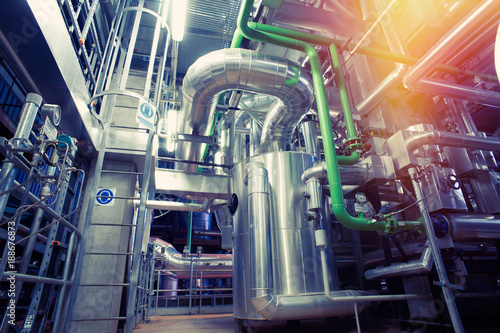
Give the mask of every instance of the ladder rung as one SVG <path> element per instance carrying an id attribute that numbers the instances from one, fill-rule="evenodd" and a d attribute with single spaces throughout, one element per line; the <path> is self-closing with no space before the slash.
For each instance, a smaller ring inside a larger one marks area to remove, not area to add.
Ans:
<path id="1" fill-rule="evenodd" d="M 126 171 L 107 170 L 101 170 L 101 173 L 113 173 L 126 174 L 130 174 L 141 175 L 144 173 L 140 172 Z"/>
<path id="2" fill-rule="evenodd" d="M 105 252 L 88 252 L 85 254 L 92 255 L 133 255 L 133 253 L 123 253 L 119 252 L 115 253 Z"/>
<path id="3" fill-rule="evenodd" d="M 131 284 L 129 283 L 117 283 L 115 284 L 80 284 L 80 286 L 89 287 L 97 287 L 114 286 L 128 286 Z"/>
<path id="4" fill-rule="evenodd" d="M 73 319 L 73 321 L 96 321 L 119 320 L 126 320 L 126 317 L 108 317 L 106 318 L 87 318 L 77 319 Z"/>
<path id="5" fill-rule="evenodd" d="M 127 226 L 134 227 L 138 225 L 136 224 L 120 224 L 104 223 L 91 223 L 91 225 L 102 226 Z"/>

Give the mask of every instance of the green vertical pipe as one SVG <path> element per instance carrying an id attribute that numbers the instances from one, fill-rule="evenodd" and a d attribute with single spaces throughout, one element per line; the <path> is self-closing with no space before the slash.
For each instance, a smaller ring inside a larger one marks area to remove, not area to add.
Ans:
<path id="1" fill-rule="evenodd" d="M 344 74 L 341 65 L 338 52 L 336 46 L 332 43 L 330 46 L 331 59 L 335 74 L 335 78 L 337 86 L 338 86 L 341 105 L 344 115 L 345 122 L 347 131 L 348 139 L 357 139 L 356 131 L 353 120 L 352 115 L 350 102 L 347 94 L 347 90 L 344 78 Z"/>
<path id="2" fill-rule="evenodd" d="M 320 127 L 323 139 L 325 157 L 328 173 L 328 178 L 332 201 L 332 209 L 339 222 L 348 228 L 359 230 L 376 230 L 386 232 L 386 221 L 376 221 L 373 223 L 363 218 L 357 218 L 352 216 L 346 211 L 344 201 L 339 170 L 333 137 L 331 129 L 330 115 L 323 82 L 320 59 L 314 47 L 304 42 L 266 32 L 256 31 L 250 28 L 248 24 L 249 15 L 253 5 L 254 0 L 244 0 L 241 6 L 238 18 L 238 26 L 243 36 L 250 39 L 273 44 L 301 51 L 306 53 L 310 60 L 312 70 L 313 82 L 318 108 Z"/>

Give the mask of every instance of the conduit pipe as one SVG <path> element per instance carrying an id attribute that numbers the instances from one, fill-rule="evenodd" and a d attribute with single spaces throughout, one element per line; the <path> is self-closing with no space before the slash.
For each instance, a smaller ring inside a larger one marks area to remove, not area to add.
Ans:
<path id="1" fill-rule="evenodd" d="M 422 253 L 420 259 L 406 263 L 402 263 L 385 267 L 372 269 L 365 271 L 365 278 L 369 280 L 399 276 L 408 275 L 415 275 L 430 272 L 432 268 L 433 264 L 433 259 L 430 246 L 428 241 L 424 244 Z"/>
<path id="2" fill-rule="evenodd" d="M 192 203 L 176 202 L 165 201 L 147 200 L 146 204 L 146 208 L 150 209 L 163 210 L 181 211 L 196 212 L 206 212 L 208 209 L 208 207 L 204 207 L 203 204 Z"/>
<path id="3" fill-rule="evenodd" d="M 387 221 L 368 221 L 364 218 L 357 218 L 350 215 L 347 211 L 345 207 L 334 141 L 331 128 L 332 128 L 326 95 L 322 79 L 321 63 L 317 52 L 312 46 L 302 41 L 289 38 L 266 32 L 258 31 L 251 29 L 248 24 L 249 15 L 253 7 L 254 0 L 246 0 L 241 4 L 238 20 L 238 26 L 239 30 L 246 38 L 274 44 L 301 51 L 306 53 L 310 60 L 313 78 L 314 89 L 316 96 L 321 131 L 323 139 L 324 149 L 332 201 L 332 210 L 339 222 L 348 228 L 359 230 L 373 230 L 386 231 Z M 266 26 L 267 30 L 275 27 Z"/>
<path id="4" fill-rule="evenodd" d="M 270 241 L 270 187 L 267 170 L 262 162 L 252 162 L 247 165 L 245 170 L 248 181 L 248 209 L 249 235 L 251 249 L 250 268 L 251 271 L 250 292 L 251 301 L 258 313 L 264 308 L 255 304 L 260 298 L 273 293 L 273 272 L 271 255 L 272 251 Z"/>
<path id="5" fill-rule="evenodd" d="M 275 137 L 281 137 L 280 133 L 285 132 L 294 125 L 293 121 L 310 109 L 313 93 L 311 83 L 301 71 L 299 67 L 286 59 L 274 56 L 261 54 L 254 51 L 238 49 L 223 49 L 211 53 L 198 59 L 189 69 L 183 81 L 183 104 L 180 116 L 179 126 L 179 133 L 205 135 L 214 112 L 214 102 L 220 93 L 229 90 L 238 90 L 269 94 L 275 96 L 286 104 L 287 114 L 268 120 L 276 127 Z M 197 161 L 201 156 L 200 143 L 178 141 L 176 155 L 179 159 Z M 186 171 L 194 171 L 196 166 L 186 166 Z"/>
<path id="6" fill-rule="evenodd" d="M 418 86 L 415 87 L 415 91 L 433 95 L 438 95 L 456 99 L 465 100 L 484 105 L 496 107 L 500 107 L 500 93 L 495 91 L 486 90 L 479 87 L 470 87 L 435 79 L 429 78 L 422 78 L 419 82 Z"/>
<path id="7" fill-rule="evenodd" d="M 199 271 L 207 272 L 207 274 L 226 271 L 228 272 L 232 272 L 232 255 L 228 254 L 210 254 L 192 255 L 184 256 L 180 253 L 169 243 L 158 238 L 151 238 L 152 243 L 157 246 L 155 250 L 157 257 L 162 257 L 162 268 L 174 272 L 190 272 L 192 262 L 197 266 Z"/>
<path id="8" fill-rule="evenodd" d="M 396 66 L 392 72 L 374 88 L 370 94 L 355 107 L 361 115 L 365 115 L 387 96 L 388 92 L 392 91 L 395 87 L 401 83 L 402 78 L 408 67 L 408 66 L 401 63 L 396 63 Z M 408 53 L 401 41 L 391 15 L 389 18 L 385 18 L 381 23 L 388 42 L 389 47 L 392 52 L 406 55 Z M 381 0 L 377 0 L 378 11 L 380 11 L 382 7 Z"/>
<path id="9" fill-rule="evenodd" d="M 248 179 L 248 220 L 250 224 L 250 241 L 252 249 L 250 260 L 251 277 L 250 286 L 250 295 L 252 304 L 257 312 L 268 320 L 276 320 L 280 321 L 335 316 L 350 315 L 354 313 L 354 307 L 352 303 L 341 303 L 333 304 L 327 301 L 323 294 L 287 295 L 275 295 L 273 291 L 273 283 L 272 279 L 273 273 L 270 238 L 270 187 L 267 172 L 263 163 L 259 162 L 250 162 L 245 169 Z M 359 293 L 348 291 L 340 291 L 335 293 L 342 296 L 348 293 Z"/>
<path id="10" fill-rule="evenodd" d="M 407 151 L 412 153 L 418 148 L 424 145 L 438 145 L 480 150 L 496 151 L 500 151 L 500 141 L 496 138 L 486 138 L 466 135 L 437 131 L 429 131 L 427 132 L 414 132 L 410 138 L 405 142 Z"/>
<path id="11" fill-rule="evenodd" d="M 359 185 L 363 184 L 368 180 L 369 176 L 369 168 L 370 168 L 368 164 L 355 164 L 357 165 L 347 166 L 339 165 L 339 170 L 342 180 L 343 185 Z M 327 166 L 325 162 L 323 162 L 320 164 L 312 167 L 308 169 L 302 174 L 301 179 L 304 184 L 311 178 L 316 178 L 323 181 L 327 180 Z"/>
<path id="12" fill-rule="evenodd" d="M 489 24 L 491 20 L 495 18 L 500 11 L 500 1 L 496 0 L 484 0 L 466 17 L 460 21 L 457 25 L 450 30 L 423 56 L 410 68 L 403 79 L 403 83 L 405 87 L 411 90 L 419 90 L 420 80 L 430 73 L 438 65 L 446 60 L 453 51 L 457 49 L 462 45 L 468 43 L 469 39 L 478 30 Z"/>

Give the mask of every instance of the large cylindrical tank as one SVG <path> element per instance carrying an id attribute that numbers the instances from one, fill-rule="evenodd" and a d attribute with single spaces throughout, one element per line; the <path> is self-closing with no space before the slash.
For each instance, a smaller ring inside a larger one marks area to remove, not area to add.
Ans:
<path id="1" fill-rule="evenodd" d="M 248 187 L 245 183 L 245 168 L 247 164 L 254 161 L 263 163 L 268 172 L 270 191 L 270 239 L 272 251 L 272 269 L 274 294 L 293 295 L 308 293 L 319 293 L 324 291 L 321 274 L 321 266 L 319 249 L 315 246 L 314 235 L 315 222 L 307 220 L 307 200 L 304 195 L 306 189 L 301 180 L 302 173 L 313 165 L 314 159 L 311 155 L 297 152 L 274 152 L 251 157 L 234 166 L 231 172 L 231 191 L 238 196 L 238 205 L 234 217 L 233 278 L 234 305 L 233 309 L 235 318 L 261 320 L 265 319 L 256 312 L 250 300 L 250 263 L 252 252 L 249 234 L 250 224 L 248 220 Z"/>

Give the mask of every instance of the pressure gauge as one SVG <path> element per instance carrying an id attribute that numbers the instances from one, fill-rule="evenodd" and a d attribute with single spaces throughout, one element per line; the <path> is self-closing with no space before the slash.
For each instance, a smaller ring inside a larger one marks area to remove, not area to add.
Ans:
<path id="1" fill-rule="evenodd" d="M 57 105 L 45 104 L 41 107 L 40 112 L 41 110 L 42 120 L 46 119 L 45 118 L 45 117 L 49 117 L 49 118 L 55 126 L 58 126 L 60 122 L 61 118 L 61 110 L 59 106 Z"/>
<path id="2" fill-rule="evenodd" d="M 361 192 L 357 192 L 355 195 L 355 197 L 356 201 L 360 203 L 364 203 L 367 202 L 367 199 L 365 194 Z"/>

